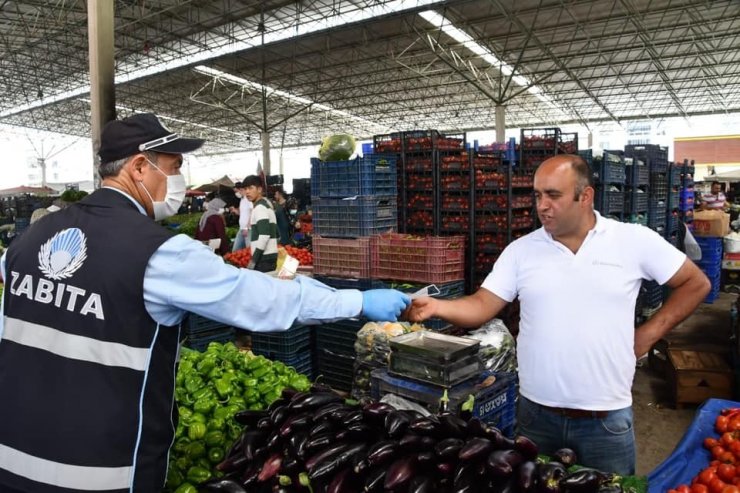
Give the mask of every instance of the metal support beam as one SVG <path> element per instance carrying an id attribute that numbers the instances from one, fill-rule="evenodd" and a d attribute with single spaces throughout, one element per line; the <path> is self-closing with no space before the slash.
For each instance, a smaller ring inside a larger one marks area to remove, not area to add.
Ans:
<path id="1" fill-rule="evenodd" d="M 88 13 L 90 84 L 91 114 L 91 135 L 93 151 L 93 180 L 96 189 L 100 186 L 96 168 L 97 158 L 96 154 L 100 146 L 100 135 L 104 124 L 116 118 L 115 105 L 114 64 L 114 0 L 88 0 Z"/>
<path id="2" fill-rule="evenodd" d="M 262 132 L 261 135 L 262 155 L 263 153 L 262 163 L 263 169 L 265 176 L 271 176 L 270 150 L 270 132 Z"/>
<path id="3" fill-rule="evenodd" d="M 495 109 L 495 123 L 496 139 L 496 143 L 505 143 L 505 132 L 506 128 L 505 121 L 505 106 L 501 105 L 497 105 Z"/>

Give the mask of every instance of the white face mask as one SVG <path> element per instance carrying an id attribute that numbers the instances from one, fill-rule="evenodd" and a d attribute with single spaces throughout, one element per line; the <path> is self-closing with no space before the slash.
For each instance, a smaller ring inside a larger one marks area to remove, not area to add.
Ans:
<path id="1" fill-rule="evenodd" d="M 235 194 L 236 197 L 241 199 L 243 197 L 241 193 L 237 192 Z"/>
<path id="2" fill-rule="evenodd" d="M 182 174 L 172 175 L 167 175 L 155 164 L 147 159 L 152 166 L 165 176 L 167 180 L 166 187 L 166 195 L 164 201 L 154 201 L 151 195 L 142 182 L 139 182 L 152 202 L 154 220 L 157 221 L 176 215 L 185 198 L 186 192 L 186 183 L 185 178 Z"/>

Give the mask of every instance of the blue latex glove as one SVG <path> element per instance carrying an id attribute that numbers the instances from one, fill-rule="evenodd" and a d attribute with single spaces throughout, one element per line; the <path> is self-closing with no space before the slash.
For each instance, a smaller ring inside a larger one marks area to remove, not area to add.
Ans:
<path id="1" fill-rule="evenodd" d="M 362 315 L 372 320 L 379 321 L 396 321 L 404 309 L 410 305 L 411 299 L 405 294 L 399 291 L 391 289 L 376 289 L 362 292 L 363 300 Z"/>

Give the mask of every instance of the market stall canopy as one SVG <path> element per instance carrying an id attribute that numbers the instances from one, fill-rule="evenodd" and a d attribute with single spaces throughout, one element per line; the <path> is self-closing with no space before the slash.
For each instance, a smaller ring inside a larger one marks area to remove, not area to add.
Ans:
<path id="1" fill-rule="evenodd" d="M 206 195 L 206 192 L 199 190 L 194 189 L 190 189 L 186 191 L 186 196 L 189 197 L 197 197 Z"/>
<path id="2" fill-rule="evenodd" d="M 709 175 L 705 176 L 704 181 L 734 182 L 740 182 L 740 168 L 735 170 L 721 173 L 714 175 Z"/>
<path id="3" fill-rule="evenodd" d="M 227 189 L 231 190 L 234 186 L 234 182 L 225 174 L 223 177 L 209 184 L 205 184 L 197 187 L 193 190 L 201 191 L 206 193 L 215 192 L 219 192 L 223 189 Z"/>
<path id="4" fill-rule="evenodd" d="M 0 190 L 0 196 L 8 196 L 24 194 L 47 195 L 58 195 L 58 193 L 55 189 L 48 187 L 40 187 L 21 186 L 17 187 L 5 189 Z"/>

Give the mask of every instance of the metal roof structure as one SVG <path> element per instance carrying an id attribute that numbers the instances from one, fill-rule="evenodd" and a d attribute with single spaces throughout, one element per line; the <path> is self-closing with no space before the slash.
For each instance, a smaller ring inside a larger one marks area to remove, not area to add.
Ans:
<path id="1" fill-rule="evenodd" d="M 505 105 L 507 127 L 528 127 L 740 112 L 740 2 L 734 0 L 283 0 L 115 0 L 116 98 L 119 116 L 138 111 L 155 111 L 172 130 L 208 139 L 205 154 L 260 148 L 260 129 L 269 128 L 273 147 L 315 144 L 327 133 L 346 132 L 361 138 L 400 130 L 432 128 L 453 132 L 494 127 L 496 105 Z M 0 123 L 86 136 L 90 133 L 86 0 L 0 0 Z"/>

